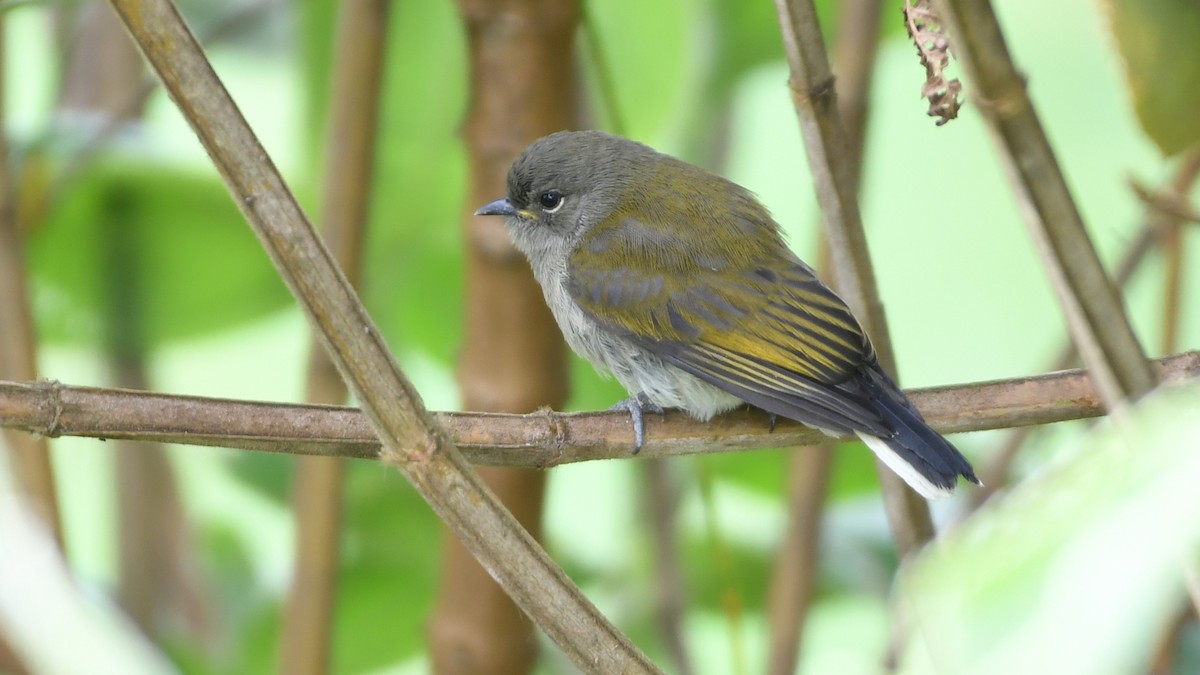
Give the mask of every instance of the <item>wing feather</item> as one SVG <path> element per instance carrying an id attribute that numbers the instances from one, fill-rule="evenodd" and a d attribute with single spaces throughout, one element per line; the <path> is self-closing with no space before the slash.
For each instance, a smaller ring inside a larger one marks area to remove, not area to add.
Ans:
<path id="1" fill-rule="evenodd" d="M 678 211 L 658 212 L 658 222 L 619 214 L 591 228 L 569 261 L 568 292 L 589 316 L 671 364 L 765 410 L 832 431 L 887 434 L 891 431 L 863 389 L 861 374 L 876 362 L 872 346 L 844 302 L 818 279 L 812 270 L 788 250 L 770 217 L 756 204 L 745 205 L 762 213 L 743 213 L 713 235 L 684 243 L 662 219 L 679 215 Z M 746 223 L 765 221 L 770 236 L 747 237 Z"/>

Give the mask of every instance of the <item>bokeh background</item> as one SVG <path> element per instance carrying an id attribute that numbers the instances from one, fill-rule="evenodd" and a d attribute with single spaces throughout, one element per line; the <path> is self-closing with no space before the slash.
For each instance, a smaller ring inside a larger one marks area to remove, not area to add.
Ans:
<path id="1" fill-rule="evenodd" d="M 90 140 L 102 120 L 60 108 L 69 35 L 54 20 L 75 5 L 4 2 L 7 124 L 25 234 L 41 376 L 72 384 L 113 385 L 109 346 L 116 335 L 133 334 L 144 349 L 147 386 L 156 391 L 274 401 L 300 401 L 309 336 L 306 324 L 181 116 L 161 90 L 151 94 L 143 114 L 98 148 Z M 861 204 L 903 384 L 920 387 L 1044 373 L 1067 341 L 1064 324 L 982 120 L 970 101 L 957 121 L 935 127 L 919 94 L 924 75 L 902 26 L 899 4 L 887 7 L 870 104 Z M 1098 611 L 1125 612 L 1113 630 L 1128 661 L 1098 661 L 1113 673 L 1145 668 L 1184 601 L 1174 561 L 1192 555 L 1200 524 L 1181 505 L 1141 489 L 1197 461 L 1180 450 L 1200 448 L 1194 393 L 1151 410 L 1139 429 L 1147 476 L 1131 488 L 1122 466 L 1142 461 L 1116 449 L 1083 479 L 1069 473 L 1111 433 L 1077 421 L 1036 430 L 1013 466 L 1013 481 L 1032 491 L 970 533 L 1021 530 L 1000 552 L 1030 547 L 1009 576 L 998 552 L 971 550 L 929 564 L 947 588 L 1002 577 L 987 593 L 947 595 L 985 604 L 948 610 L 983 653 L 1009 643 L 1027 657 L 1040 649 L 1070 651 L 1070 644 L 1021 643 L 1021 626 L 1037 625 L 1029 606 L 1049 605 L 1064 620 Z M 768 3 L 611 0 L 586 6 L 607 62 L 598 64 L 581 51 L 588 119 L 601 129 L 612 122 L 598 108 L 597 70 L 610 70 L 624 134 L 718 171 L 755 192 L 783 225 L 801 257 L 816 259 L 817 211 L 789 92 L 774 8 Z M 466 40 L 453 2 L 399 2 L 392 9 L 362 295 L 395 355 L 432 410 L 460 408 L 454 370 L 462 337 L 466 158 L 461 131 L 468 99 Z M 289 457 L 173 446 L 168 453 L 183 507 L 191 581 L 160 622 L 156 643 L 185 673 L 268 672 L 277 668 L 281 614 L 293 556 Z M 1174 169 L 1141 127 L 1103 1 L 1006 0 L 996 6 L 1015 57 L 1103 260 L 1113 264 L 1136 236 L 1147 210 L 1129 184 L 1165 185 Z M 786 517 L 787 450 L 673 460 L 682 489 L 677 528 L 687 598 L 683 636 L 698 673 L 761 672 L 765 661 L 767 580 Z M 349 471 L 331 669 L 340 673 L 426 672 L 425 631 L 439 577 L 442 534 L 437 519 L 397 472 L 372 462 L 352 462 Z M 217 71 L 306 209 L 317 209 L 336 3 L 272 4 L 207 46 Z M 896 559 L 869 451 L 849 442 L 838 447 L 824 518 L 818 589 L 805 630 L 800 673 L 877 673 L 889 644 Z M 594 601 L 660 664 L 667 659 L 654 614 L 654 549 L 638 461 L 608 461 L 553 469 L 543 521 L 546 547 Z M 69 564 L 87 596 L 110 597 L 117 581 L 117 463 L 101 441 L 63 438 L 52 442 Z M 1128 311 L 1148 353 L 1155 356 L 1200 346 L 1200 264 L 1183 266 L 1183 309 L 1174 346 L 1163 344 L 1165 265 L 1153 251 L 1125 290 Z M 1068 595 L 1057 608 L 1039 566 L 1097 564 L 1107 557 L 1115 572 L 1079 592 L 1109 598 L 1097 611 Z M 569 410 L 605 408 L 625 393 L 573 359 Z M 1168 650 L 1177 673 L 1200 670 L 1200 632 L 1187 620 Z M 1114 531 L 1091 507 L 1127 498 L 1144 507 L 1142 527 Z M 1057 519 L 1038 517 L 1056 471 L 1082 505 Z M 952 437 L 967 456 L 982 465 L 1006 438 L 1003 430 Z M 225 1 L 180 3 L 198 33 L 240 7 Z M 933 508 L 938 526 L 951 528 L 970 508 L 970 488 Z M 971 672 L 937 668 L 938 637 L 924 633 L 929 648 L 904 661 L 915 672 Z M 537 672 L 571 672 L 571 667 L 547 645 Z M 1068 552 L 1071 535 L 1092 531 L 1105 545 Z M 1195 228 L 1182 239 L 1188 262 L 1200 258 Z M 936 594 L 939 585 L 915 573 L 912 592 Z M 839 4 L 817 3 L 832 36 Z M 1088 650 L 1105 650 L 1085 625 L 1077 637 Z M 1139 561 L 1137 554 L 1169 540 L 1179 546 Z M 1106 580 L 1125 577 L 1137 586 L 1123 595 Z M 1046 600 L 1022 606 L 1021 591 Z M 966 567 L 998 560 L 995 572 Z M 1138 546 L 1130 531 L 1152 538 Z"/>

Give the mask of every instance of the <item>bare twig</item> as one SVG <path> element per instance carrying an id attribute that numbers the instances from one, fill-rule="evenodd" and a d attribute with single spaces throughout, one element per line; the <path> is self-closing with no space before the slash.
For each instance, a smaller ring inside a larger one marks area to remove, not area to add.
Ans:
<path id="1" fill-rule="evenodd" d="M 63 385 L 55 382 L 19 383 L 0 381 L 0 426 L 46 436 L 80 436 L 104 439 L 123 438 L 284 453 L 379 459 L 380 451 L 368 421 L 359 410 L 347 407 L 243 401 Z M 568 463 L 631 457 L 628 417 L 616 412 L 558 413 L 543 411 L 524 415 L 444 412 L 432 415 L 474 464 L 544 468 Z M 1086 371 L 1072 370 L 1030 377 L 912 390 L 907 392 L 932 427 L 944 434 L 1024 426 L 1103 416 L 1103 407 Z M 647 441 L 637 457 L 646 458 L 811 445 L 827 438 L 818 431 L 781 418 L 774 431 L 769 431 L 760 411 L 740 410 L 701 424 L 678 412 L 646 418 Z M 1195 383 L 1200 377 L 1200 351 L 1190 351 L 1155 361 L 1159 375 L 1168 387 Z"/>
<path id="2" fill-rule="evenodd" d="M 681 492 L 670 463 L 656 460 L 645 463 L 643 492 L 646 498 L 654 549 L 655 611 L 662 637 L 671 660 L 672 672 L 682 675 L 691 675 L 694 671 L 683 635 L 683 622 L 686 609 L 686 591 L 678 549 L 676 525 Z"/>
<path id="3" fill-rule="evenodd" d="M 853 162 L 849 160 L 848 142 L 837 104 L 833 77 L 812 0 L 775 0 L 791 72 L 790 86 L 832 254 L 838 288 L 872 340 L 883 368 L 894 375 L 896 370 L 882 305 L 879 298 L 857 201 Z M 900 556 L 906 556 L 915 551 L 934 535 L 927 503 L 881 463 L 877 462 L 888 518 Z"/>
<path id="4" fill-rule="evenodd" d="M 373 176 L 374 153 L 390 2 L 383 0 L 362 0 L 338 4 L 335 52 L 331 81 L 332 94 L 326 134 L 321 218 L 323 239 L 350 283 L 358 286 Z M 302 457 L 296 463 L 292 491 L 296 527 L 295 566 L 283 621 L 279 667 L 280 673 L 316 675 L 329 672 L 333 613 L 337 586 L 345 464 L 340 458 Z M 315 340 L 309 354 L 305 400 L 316 403 L 339 404 L 346 400 L 347 390 L 333 363 Z"/>
<path id="5" fill-rule="evenodd" d="M 1160 238 L 1160 245 L 1167 263 L 1164 295 L 1162 340 L 1161 345 L 1162 353 L 1172 353 L 1177 347 L 1182 318 L 1185 308 L 1183 301 L 1183 285 L 1186 246 L 1184 238 L 1183 226 L 1185 221 L 1200 222 L 1188 200 L 1188 193 L 1200 170 L 1200 146 L 1191 150 L 1184 158 L 1164 200 L 1180 207 L 1175 210 L 1153 205 L 1152 218 L 1157 221 Z"/>
<path id="6" fill-rule="evenodd" d="M 816 585 L 819 557 L 820 528 L 832 462 L 832 444 L 823 443 L 818 446 L 796 450 L 791 458 L 789 481 L 788 527 L 775 560 L 767 603 L 767 614 L 770 627 L 769 674 L 774 675 L 790 675 L 795 673 L 806 619 Z"/>
<path id="7" fill-rule="evenodd" d="M 1119 410 L 1127 399 L 1136 399 L 1155 387 L 1155 376 L 1135 335 L 1113 283 L 1105 273 L 1027 93 L 1023 77 L 1016 70 L 989 0 L 938 0 L 938 7 L 955 46 L 955 54 L 962 62 L 977 93 L 974 100 L 997 138 L 1023 213 L 1085 365 L 1093 372 L 1106 404 L 1112 410 Z"/>
<path id="8" fill-rule="evenodd" d="M 777 675 L 794 673 L 797 667 L 805 625 L 818 575 L 819 543 L 826 491 L 832 464 L 832 444 L 825 442 L 816 447 L 792 453 L 790 460 L 789 503 L 787 525 L 776 553 L 767 599 L 769 634 L 768 672 Z M 839 108 L 848 139 L 856 192 L 860 183 L 869 108 L 869 93 L 875 67 L 883 2 L 879 0 L 847 0 L 841 4 L 834 61 L 840 85 Z M 831 252 L 823 234 L 818 233 L 816 269 L 823 276 L 829 272 Z"/>
<path id="9" fill-rule="evenodd" d="M 522 607 L 579 668 L 592 672 L 658 672 L 654 665 L 591 604 L 487 489 L 422 405 L 421 398 L 389 355 L 381 334 L 334 263 L 177 12 L 169 0 L 111 0 L 119 15 L 213 160 L 232 194 L 314 327 L 367 416 L 382 445 L 381 460 L 402 471 L 412 484 Z"/>
<path id="10" fill-rule="evenodd" d="M 1163 192 L 1156 192 L 1135 180 L 1130 180 L 1130 186 L 1134 193 L 1147 207 L 1159 212 L 1163 215 L 1177 220 L 1181 223 L 1200 224 L 1200 212 L 1186 199 L 1186 194 L 1180 195 L 1173 191 Z M 1191 165 L 1194 161 L 1195 153 L 1187 155 L 1181 166 Z"/>

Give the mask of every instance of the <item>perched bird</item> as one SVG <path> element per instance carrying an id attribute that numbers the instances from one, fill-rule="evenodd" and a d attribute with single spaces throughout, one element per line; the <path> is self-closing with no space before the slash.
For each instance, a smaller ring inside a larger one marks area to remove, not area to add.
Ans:
<path id="1" fill-rule="evenodd" d="M 610 371 L 632 396 L 617 406 L 631 412 L 637 451 L 644 442 L 643 412 L 678 407 L 701 421 L 745 403 L 833 434 L 856 433 L 889 467 L 926 498 L 950 494 L 960 475 L 978 484 L 969 462 L 928 424 L 877 361 L 872 344 L 844 302 L 788 249 L 777 223 L 749 191 L 721 177 L 630 140 L 596 131 L 558 132 L 531 143 L 514 162 L 507 177 L 507 196 L 482 206 L 476 214 L 504 216 L 513 241 L 526 256 L 568 344 L 595 366 Z"/>

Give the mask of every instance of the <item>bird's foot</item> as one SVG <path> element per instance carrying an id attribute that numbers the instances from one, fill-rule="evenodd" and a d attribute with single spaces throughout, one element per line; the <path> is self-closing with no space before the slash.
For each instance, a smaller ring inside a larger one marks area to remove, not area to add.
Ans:
<path id="1" fill-rule="evenodd" d="M 775 413 L 767 412 L 768 420 L 768 433 L 773 433 L 775 430 L 777 425 L 778 417 Z"/>
<path id="2" fill-rule="evenodd" d="M 635 442 L 633 454 L 638 454 L 642 448 L 645 440 L 644 421 L 644 412 L 650 412 L 665 416 L 664 408 L 653 402 L 644 393 L 640 392 L 614 405 L 609 410 L 624 410 L 630 414 L 635 437 Z"/>

